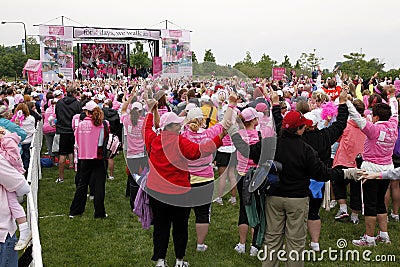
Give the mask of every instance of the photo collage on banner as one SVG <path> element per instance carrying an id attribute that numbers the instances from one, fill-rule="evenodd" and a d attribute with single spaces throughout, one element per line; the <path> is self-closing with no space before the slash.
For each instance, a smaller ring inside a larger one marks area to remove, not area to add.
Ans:
<path id="1" fill-rule="evenodd" d="M 192 76 L 192 56 L 190 44 L 190 32 L 181 30 L 162 30 L 161 34 L 162 38 L 162 71 L 164 77 L 185 77 Z"/>
<path id="2" fill-rule="evenodd" d="M 40 57 L 42 64 L 42 68 L 43 82 L 59 81 L 60 79 L 73 80 L 73 73 L 74 64 L 72 27 L 39 25 L 40 45 Z"/>
<path id="3" fill-rule="evenodd" d="M 119 44 L 97 43 L 82 43 L 81 46 L 82 65 L 88 67 L 92 67 L 96 66 L 97 68 L 106 67 L 116 67 L 128 64 L 127 63 L 127 53 L 126 55 L 127 48 L 127 44 Z"/>

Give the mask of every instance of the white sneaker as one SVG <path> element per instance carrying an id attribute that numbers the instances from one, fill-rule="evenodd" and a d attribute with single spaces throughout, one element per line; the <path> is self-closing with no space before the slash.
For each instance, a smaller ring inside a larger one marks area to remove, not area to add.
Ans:
<path id="1" fill-rule="evenodd" d="M 31 240 L 32 238 L 32 234 L 30 231 L 29 234 L 27 238 L 25 239 L 19 239 L 17 243 L 14 248 L 14 250 L 18 251 L 26 248 Z"/>
<path id="2" fill-rule="evenodd" d="M 232 197 L 227 201 L 233 205 L 236 205 L 237 202 L 236 197 Z"/>
<path id="3" fill-rule="evenodd" d="M 188 267 L 189 265 L 189 263 L 184 261 L 183 262 L 179 264 L 177 262 L 175 266 L 176 267 Z"/>
<path id="4" fill-rule="evenodd" d="M 109 179 L 110 180 L 114 180 L 115 179 L 114 176 L 109 176 L 108 180 Z"/>
<path id="5" fill-rule="evenodd" d="M 259 250 L 255 247 L 253 246 L 251 246 L 250 251 L 250 256 L 257 256 Z"/>
<path id="6" fill-rule="evenodd" d="M 358 240 L 352 240 L 352 242 L 354 245 L 362 247 L 362 246 L 366 246 L 370 247 L 372 246 L 376 246 L 376 244 L 375 240 L 372 241 L 368 241 L 367 238 L 366 234 L 363 236 Z"/>
<path id="7" fill-rule="evenodd" d="M 398 222 L 400 221 L 400 218 L 399 214 L 394 214 L 392 209 L 391 214 L 390 216 L 393 221 Z"/>
<path id="8" fill-rule="evenodd" d="M 163 259 L 159 259 L 157 262 L 155 267 L 168 267 L 168 266 L 165 260 Z"/>
<path id="9" fill-rule="evenodd" d="M 235 247 L 234 249 L 237 253 L 242 254 L 246 253 L 245 252 L 245 244 L 238 243 Z"/>
<path id="10" fill-rule="evenodd" d="M 375 242 L 379 242 L 389 244 L 391 243 L 390 239 L 388 235 L 386 236 L 382 236 L 380 231 L 379 233 L 375 238 Z"/>
<path id="11" fill-rule="evenodd" d="M 221 197 L 217 197 L 214 201 L 216 203 L 220 205 L 223 205 L 223 201 Z"/>
<path id="12" fill-rule="evenodd" d="M 331 200 L 330 204 L 330 208 L 332 209 L 337 205 L 337 201 L 335 200 Z"/>
<path id="13" fill-rule="evenodd" d="M 196 251 L 199 252 L 205 252 L 207 250 L 208 246 L 204 244 L 197 244 L 197 246 Z"/>

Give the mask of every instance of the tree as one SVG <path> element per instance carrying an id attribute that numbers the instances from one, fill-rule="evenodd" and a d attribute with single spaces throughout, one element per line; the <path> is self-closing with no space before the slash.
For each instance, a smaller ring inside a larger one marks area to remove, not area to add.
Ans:
<path id="1" fill-rule="evenodd" d="M 284 61 L 280 64 L 280 68 L 281 67 L 288 69 L 292 69 L 293 68 L 291 64 L 288 56 L 286 55 L 284 57 Z"/>
<path id="2" fill-rule="evenodd" d="M 312 50 L 314 51 L 308 54 L 303 52 L 301 55 L 299 60 L 298 61 L 299 64 L 302 70 L 309 72 L 310 72 L 316 69 L 324 59 L 325 58 L 319 57 L 317 56 L 315 52 L 317 50 L 315 49 Z"/>
<path id="3" fill-rule="evenodd" d="M 132 65 L 136 67 L 144 67 L 146 68 L 151 67 L 152 63 L 151 59 L 148 56 L 148 52 L 144 52 L 143 49 L 143 44 L 139 42 L 135 42 L 135 46 L 133 49 L 132 53 L 130 53 L 130 60 Z"/>
<path id="4" fill-rule="evenodd" d="M 271 77 L 272 75 L 272 68 L 276 66 L 277 62 L 277 61 L 271 59 L 269 55 L 267 55 L 263 54 L 260 60 L 255 65 L 261 70 L 262 76 L 263 77 Z"/>
<path id="5" fill-rule="evenodd" d="M 211 50 L 212 49 L 207 49 L 209 50 L 205 50 L 204 61 L 205 62 L 211 62 L 215 63 L 216 61 L 214 56 Z"/>
<path id="6" fill-rule="evenodd" d="M 253 62 L 249 51 L 246 51 L 246 55 L 243 61 L 243 64 L 247 66 L 251 66 L 250 67 L 254 66 L 254 63 Z"/>
<path id="7" fill-rule="evenodd" d="M 192 57 L 192 62 L 196 62 L 197 63 L 198 62 L 196 57 L 196 53 L 195 55 L 194 51 L 191 51 Z"/>

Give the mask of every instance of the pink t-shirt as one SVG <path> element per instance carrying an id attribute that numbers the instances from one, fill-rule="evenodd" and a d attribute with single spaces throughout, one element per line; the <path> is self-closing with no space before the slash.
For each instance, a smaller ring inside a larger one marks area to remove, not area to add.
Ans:
<path id="1" fill-rule="evenodd" d="M 142 128 L 144 120 L 144 118 L 140 117 L 136 126 L 132 125 L 131 119 L 129 114 L 125 113 L 126 114 L 121 115 L 120 120 L 124 127 L 124 133 L 127 137 L 127 156 L 128 158 L 137 157 L 144 157 L 144 142 L 142 134 Z"/>
<path id="2" fill-rule="evenodd" d="M 237 170 L 240 175 L 244 175 L 248 170 L 250 167 L 257 166 L 253 161 L 247 157 L 243 156 L 238 150 L 237 152 L 237 158 L 238 162 L 237 166 Z M 247 130 L 243 129 L 238 131 L 244 141 L 249 144 L 254 144 L 258 142 L 259 140 L 258 131 L 256 130 Z"/>
<path id="3" fill-rule="evenodd" d="M 219 123 L 212 127 L 205 129 L 200 128 L 198 132 L 194 132 L 189 129 L 184 131 L 181 135 L 186 138 L 195 143 L 200 144 L 208 142 L 223 131 L 223 126 Z M 213 159 L 213 154 L 196 160 L 188 160 L 188 166 L 190 174 L 193 175 L 208 178 L 213 178 L 214 174 L 213 169 L 211 163 Z"/>

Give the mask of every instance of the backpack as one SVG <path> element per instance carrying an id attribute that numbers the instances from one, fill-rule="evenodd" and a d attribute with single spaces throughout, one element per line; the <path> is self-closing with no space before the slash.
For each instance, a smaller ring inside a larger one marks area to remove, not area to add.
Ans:
<path id="1" fill-rule="evenodd" d="M 210 110 L 210 112 L 208 116 L 205 121 L 205 129 L 208 129 L 209 128 L 209 124 L 210 124 L 213 111 L 213 107 L 211 107 Z"/>
<path id="2" fill-rule="evenodd" d="M 394 148 L 393 153 L 394 156 L 400 158 L 400 130 L 398 133 L 398 137 L 395 144 Z"/>
<path id="3" fill-rule="evenodd" d="M 108 126 L 106 122 L 107 121 L 103 121 L 104 129 L 104 140 L 102 148 L 102 158 L 105 159 L 111 159 L 118 155 L 119 148 L 121 147 L 121 143 L 117 135 L 113 133 L 112 133 L 108 130 Z"/>
<path id="4" fill-rule="evenodd" d="M 147 193 L 144 188 L 146 187 L 147 178 L 149 171 L 147 167 L 146 167 L 136 181 L 139 185 L 140 186 L 135 199 L 133 212 L 138 216 L 141 223 L 143 229 L 149 229 L 151 225 L 153 217 L 152 210 L 151 210 L 149 197 Z"/>

